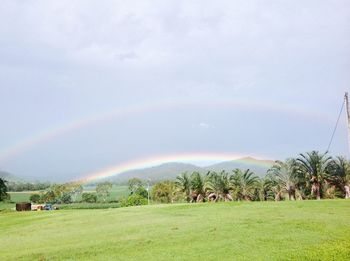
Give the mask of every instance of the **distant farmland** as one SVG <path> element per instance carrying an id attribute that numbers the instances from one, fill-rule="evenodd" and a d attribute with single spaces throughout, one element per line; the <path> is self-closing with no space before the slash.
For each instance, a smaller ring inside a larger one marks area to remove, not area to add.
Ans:
<path id="1" fill-rule="evenodd" d="M 0 210 L 2 210 L 7 209 L 7 210 L 15 207 L 15 203 L 20 202 L 30 202 L 29 198 L 31 194 L 36 193 L 41 193 L 37 191 L 26 191 L 24 192 L 9 192 L 10 197 L 11 197 L 10 201 L 14 203 L 8 203 L 0 202 Z M 124 185 L 114 185 L 110 193 L 110 195 L 107 199 L 107 201 L 115 201 L 128 196 L 129 193 L 128 186 Z M 84 189 L 84 192 L 95 192 L 95 187 L 88 187 Z M 76 200 L 81 200 L 81 196 Z M 96 208 L 100 208 L 96 205 L 95 203 Z M 100 207 L 102 206 L 101 204 Z"/>

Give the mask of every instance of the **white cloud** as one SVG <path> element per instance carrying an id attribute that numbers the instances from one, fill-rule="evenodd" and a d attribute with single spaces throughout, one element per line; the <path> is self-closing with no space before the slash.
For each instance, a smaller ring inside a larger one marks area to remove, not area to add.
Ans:
<path id="1" fill-rule="evenodd" d="M 211 125 L 207 123 L 201 122 L 201 124 L 200 122 L 198 126 L 203 129 L 208 129 L 213 127 Z"/>

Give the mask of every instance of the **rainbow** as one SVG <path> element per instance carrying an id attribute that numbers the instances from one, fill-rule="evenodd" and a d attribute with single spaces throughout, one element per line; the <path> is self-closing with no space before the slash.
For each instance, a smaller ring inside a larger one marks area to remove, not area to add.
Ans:
<path id="1" fill-rule="evenodd" d="M 154 104 L 147 103 L 131 106 L 124 108 L 116 108 L 107 112 L 78 119 L 72 122 L 49 128 L 38 133 L 31 135 L 26 139 L 20 140 L 9 146 L 0 150 L 0 162 L 4 162 L 11 159 L 37 145 L 56 139 L 65 134 L 94 125 L 96 125 L 122 118 L 131 117 L 157 111 L 163 111 L 169 109 L 206 106 L 211 106 L 231 109 L 233 108 L 248 109 L 283 112 L 292 115 L 299 115 L 303 117 L 308 117 L 322 121 L 327 120 L 324 115 L 311 112 L 306 112 L 297 108 L 275 105 L 268 103 L 255 102 L 242 100 L 231 100 L 209 101 L 189 101 L 183 100 L 181 101 L 166 101 Z"/>
<path id="2" fill-rule="evenodd" d="M 115 165 L 95 172 L 87 174 L 84 178 L 80 179 L 79 182 L 86 183 L 118 175 L 124 172 L 138 169 L 151 167 L 171 162 L 191 163 L 194 164 L 202 163 L 211 164 L 226 161 L 236 160 L 239 163 L 245 163 L 263 167 L 270 167 L 274 160 L 267 157 L 263 157 L 256 155 L 251 154 L 247 155 L 230 153 L 182 153 L 184 154 L 164 155 L 160 156 L 156 156 L 130 161 Z"/>

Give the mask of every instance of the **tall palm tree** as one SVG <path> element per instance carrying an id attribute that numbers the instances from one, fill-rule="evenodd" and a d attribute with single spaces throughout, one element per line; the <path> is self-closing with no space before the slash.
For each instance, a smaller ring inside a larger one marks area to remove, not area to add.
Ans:
<path id="1" fill-rule="evenodd" d="M 229 174 L 225 171 L 223 171 L 219 173 L 219 174 L 215 172 L 211 172 L 207 174 L 206 190 L 210 193 L 208 197 L 210 201 L 211 197 L 215 202 L 221 199 L 225 201 L 233 201 L 232 197 L 230 193 L 231 187 L 230 178 Z"/>
<path id="2" fill-rule="evenodd" d="M 330 164 L 332 158 L 326 153 L 322 154 L 317 151 L 312 151 L 305 154 L 300 154 L 297 160 L 301 173 L 306 177 L 307 181 L 311 186 L 311 195 L 316 197 L 317 200 L 321 199 L 322 190 L 322 186 L 324 183 L 328 175 L 329 164 Z"/>
<path id="3" fill-rule="evenodd" d="M 188 172 L 184 172 L 176 178 L 175 184 L 178 190 L 184 194 L 187 202 L 190 202 L 191 200 L 191 180 L 187 173 Z"/>
<path id="4" fill-rule="evenodd" d="M 205 197 L 205 183 L 204 179 L 200 173 L 198 172 L 193 172 L 191 175 L 191 187 L 192 193 L 191 198 L 191 202 L 203 202 Z"/>
<path id="5" fill-rule="evenodd" d="M 249 169 L 243 171 L 240 169 L 236 169 L 232 172 L 235 173 L 232 175 L 230 180 L 233 188 L 233 190 L 235 193 L 235 197 L 239 200 L 252 200 L 254 195 L 255 189 L 258 184 L 258 182 L 259 178 Z"/>
<path id="6" fill-rule="evenodd" d="M 297 182 L 297 164 L 295 159 L 288 159 L 284 162 L 280 161 L 276 161 L 274 165 L 268 171 L 268 172 L 271 176 L 277 183 L 281 189 L 283 194 L 283 191 L 287 193 L 288 193 L 289 200 L 295 200 L 296 196 L 295 197 L 296 192 Z"/>
<path id="7" fill-rule="evenodd" d="M 337 157 L 333 160 L 332 161 L 330 165 L 330 171 L 331 175 L 330 177 L 330 181 L 333 185 L 338 187 L 345 195 L 346 199 L 350 198 L 350 162 L 346 159 L 344 157 L 338 156 L 340 157 Z"/>
<path id="8" fill-rule="evenodd" d="M 260 201 L 265 201 L 274 199 L 274 193 L 272 189 L 273 183 L 273 181 L 268 177 L 270 176 L 265 176 L 264 178 L 260 178 L 257 183 L 256 186 L 256 187 L 258 191 L 258 197 Z"/>

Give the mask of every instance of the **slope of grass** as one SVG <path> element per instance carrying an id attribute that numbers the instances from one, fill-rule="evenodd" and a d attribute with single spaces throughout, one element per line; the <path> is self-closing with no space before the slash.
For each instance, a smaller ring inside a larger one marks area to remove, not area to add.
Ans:
<path id="1" fill-rule="evenodd" d="M 0 213 L 0 254 L 3 260 L 350 260 L 350 200 L 330 200 L 326 201 L 229 203 L 163 205 L 97 210 L 66 210 L 46 212 L 8 213 Z"/>
<path id="2" fill-rule="evenodd" d="M 35 193 L 35 191 L 31 192 L 11 192 L 7 193 L 10 195 L 10 200 L 5 202 L 0 202 L 0 211 L 8 211 L 15 208 L 15 203 L 22 202 L 29 202 L 29 198 L 32 193 Z"/>
<path id="3" fill-rule="evenodd" d="M 127 185 L 113 185 L 112 189 L 108 198 L 107 197 L 107 201 L 114 201 L 119 200 L 122 198 L 127 197 L 130 193 L 130 192 Z M 96 187 L 94 186 L 90 186 L 85 188 L 84 187 L 84 192 L 95 193 L 96 193 Z M 81 196 L 80 195 L 77 199 L 78 201 L 81 200 Z"/>

